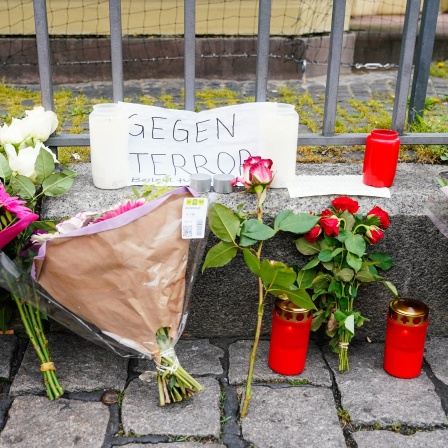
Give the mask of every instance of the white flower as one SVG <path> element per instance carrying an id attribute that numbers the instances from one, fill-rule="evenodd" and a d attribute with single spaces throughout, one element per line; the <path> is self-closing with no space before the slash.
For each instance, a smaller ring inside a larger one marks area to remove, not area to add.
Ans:
<path id="1" fill-rule="evenodd" d="M 4 148 L 7 155 L 9 164 L 12 171 L 24 176 L 35 182 L 36 180 L 35 163 L 41 148 L 50 153 L 53 157 L 55 163 L 59 163 L 50 149 L 44 146 L 42 142 L 37 142 L 34 147 L 29 146 L 19 150 L 18 153 L 12 144 L 6 144 Z"/>
<path id="2" fill-rule="evenodd" d="M 45 243 L 45 242 L 54 238 L 58 236 L 58 235 L 57 231 L 56 233 L 49 233 L 35 234 L 31 235 L 30 239 L 33 244 L 37 245 L 41 245 Z"/>
<path id="3" fill-rule="evenodd" d="M 5 146 L 3 145 L 9 144 L 16 145 L 21 143 L 27 138 L 29 134 L 27 124 L 25 120 L 22 120 L 13 118 L 10 125 L 5 125 L 1 128 L 0 139 L 0 145 Z"/>
<path id="4" fill-rule="evenodd" d="M 45 111 L 44 107 L 39 106 L 34 108 L 33 110 L 26 110 L 26 117 L 22 120 L 27 122 L 26 125 L 28 129 L 28 136 L 35 139 L 40 141 L 45 142 L 49 137 L 56 129 L 58 125 L 58 121 L 57 117 L 55 113 L 51 111 Z"/>
<path id="5" fill-rule="evenodd" d="M 81 212 L 68 219 L 57 224 L 56 227 L 58 233 L 63 235 L 86 226 L 92 221 L 97 214 L 96 212 Z"/>

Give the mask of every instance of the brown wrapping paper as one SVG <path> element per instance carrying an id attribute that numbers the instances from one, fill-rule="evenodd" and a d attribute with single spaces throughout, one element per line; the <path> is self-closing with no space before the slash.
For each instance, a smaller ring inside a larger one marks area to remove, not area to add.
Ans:
<path id="1" fill-rule="evenodd" d="M 183 310 L 185 286 L 185 275 L 190 241 L 181 239 L 181 222 L 183 198 L 193 196 L 188 192 L 181 195 L 172 195 L 158 207 L 142 217 L 122 227 L 93 234 L 74 237 L 55 238 L 47 243 L 46 255 L 43 261 L 35 260 L 36 280 L 62 305 L 80 317 L 118 340 L 124 338 L 123 344 L 129 346 L 136 342 L 137 350 L 147 355 L 159 357 L 155 333 L 162 327 L 171 327 L 171 337 L 176 338 Z"/>

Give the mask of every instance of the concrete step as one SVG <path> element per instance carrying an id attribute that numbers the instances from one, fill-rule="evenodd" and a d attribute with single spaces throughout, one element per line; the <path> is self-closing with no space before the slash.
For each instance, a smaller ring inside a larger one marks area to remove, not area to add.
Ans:
<path id="1" fill-rule="evenodd" d="M 395 284 L 401 297 L 419 299 L 430 307 L 430 322 L 428 333 L 433 336 L 446 336 L 448 332 L 448 312 L 446 304 L 448 293 L 448 239 L 444 237 L 425 214 L 425 204 L 429 197 L 437 193 L 439 187 L 434 179 L 445 169 L 441 166 L 401 163 L 398 168 L 390 199 L 369 197 L 352 197 L 360 202 L 360 213 L 366 213 L 376 204 L 390 213 L 391 225 L 382 241 L 377 245 L 376 249 L 389 253 L 396 264 L 387 274 L 387 279 Z M 257 302 L 256 279 L 245 266 L 243 258 L 237 258 L 224 268 L 208 269 L 204 274 L 198 273 L 191 300 L 189 316 L 185 334 L 194 337 L 253 337 L 255 327 Z M 89 163 L 74 166 L 78 174 L 71 192 L 65 196 L 45 200 L 42 213 L 44 219 L 55 219 L 86 210 L 97 210 L 109 207 L 132 195 L 129 187 L 119 190 L 98 190 L 93 186 Z M 357 330 L 357 337 L 374 341 L 383 341 L 385 332 L 386 314 L 391 296 L 382 284 L 374 284 L 361 287 L 354 306 L 372 321 Z M 270 190 L 264 206 L 267 221 L 272 218 L 281 210 L 288 209 L 298 212 L 319 212 L 330 205 L 331 196 L 290 199 L 287 189 Z M 284 234 L 265 245 L 264 256 L 288 263 L 297 263 L 298 255 L 291 236 Z M 297 164 L 297 174 L 331 175 L 350 174 L 361 174 L 361 164 Z M 240 203 L 247 202 L 247 210 L 253 210 L 255 195 L 234 194 L 217 196 L 218 201 L 234 208 Z M 266 307 L 263 335 L 269 334 L 271 318 L 269 310 L 272 305 L 271 299 Z M 208 243 L 208 248 L 217 243 L 217 239 L 211 234 Z"/>

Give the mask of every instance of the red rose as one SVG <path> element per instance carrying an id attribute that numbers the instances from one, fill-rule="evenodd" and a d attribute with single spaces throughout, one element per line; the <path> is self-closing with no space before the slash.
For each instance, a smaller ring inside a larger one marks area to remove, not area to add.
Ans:
<path id="1" fill-rule="evenodd" d="M 319 225 L 317 225 L 310 230 L 310 231 L 303 235 L 305 239 L 311 243 L 312 243 L 316 242 L 318 237 L 321 233 L 322 229 Z"/>
<path id="2" fill-rule="evenodd" d="M 322 217 L 327 217 L 334 216 L 334 212 L 328 209 L 326 209 L 322 211 L 321 214 Z"/>
<path id="3" fill-rule="evenodd" d="M 339 197 L 334 199 L 332 202 L 334 209 L 338 212 L 348 211 L 353 214 L 357 212 L 359 209 L 359 205 L 357 201 L 355 201 L 348 197 L 342 196 L 344 197 Z"/>
<path id="4" fill-rule="evenodd" d="M 383 229 L 387 229 L 389 227 L 390 223 L 389 216 L 387 212 L 382 209 L 378 206 L 375 206 L 373 209 L 368 212 L 367 217 L 368 218 L 372 216 L 374 216 L 378 217 L 380 222 L 379 227 Z"/>
<path id="5" fill-rule="evenodd" d="M 374 244 L 381 240 L 384 236 L 384 231 L 379 228 L 380 227 L 374 226 L 370 226 L 367 230 L 366 232 L 366 236 L 371 244 Z"/>
<path id="6" fill-rule="evenodd" d="M 324 215 L 325 210 L 322 214 L 323 216 L 320 218 L 319 223 L 323 229 L 326 235 L 331 236 L 338 236 L 339 230 L 339 219 L 335 216 L 332 213 L 329 217 L 329 215 Z"/>

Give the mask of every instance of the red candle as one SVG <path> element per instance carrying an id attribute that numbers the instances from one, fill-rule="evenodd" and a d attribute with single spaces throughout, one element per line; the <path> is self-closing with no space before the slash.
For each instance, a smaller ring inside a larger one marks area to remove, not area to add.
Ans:
<path id="1" fill-rule="evenodd" d="M 425 304 L 417 300 L 411 299 L 395 299 L 390 303 L 387 318 L 386 337 L 384 355 L 384 368 L 386 372 L 393 376 L 400 378 L 412 378 L 416 377 L 420 374 L 422 367 L 427 326 L 429 321 L 428 315 L 430 310 Z"/>
<path id="2" fill-rule="evenodd" d="M 363 168 L 363 183 L 375 187 L 390 187 L 393 183 L 396 171 L 399 152 L 400 142 L 397 131 L 378 129 L 372 131 L 367 137 Z"/>
<path id="3" fill-rule="evenodd" d="M 276 299 L 273 315 L 272 328 L 268 364 L 271 369 L 278 373 L 285 375 L 295 375 L 301 373 L 305 367 L 309 337 L 312 320 L 312 311 L 304 309 L 298 307 L 288 300 Z"/>

